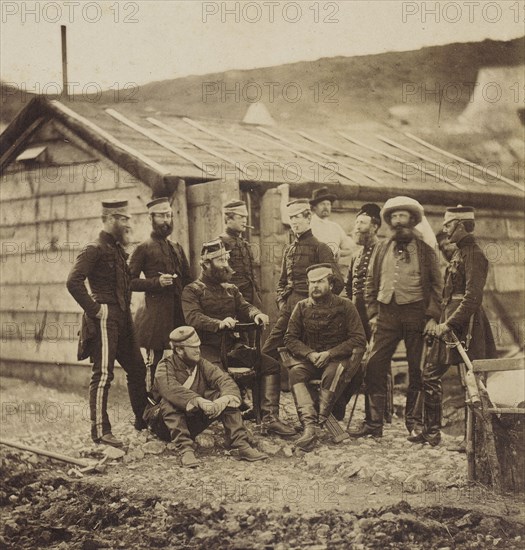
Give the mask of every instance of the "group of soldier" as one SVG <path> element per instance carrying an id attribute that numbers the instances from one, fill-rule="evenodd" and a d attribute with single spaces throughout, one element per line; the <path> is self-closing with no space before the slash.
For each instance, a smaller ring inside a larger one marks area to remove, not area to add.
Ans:
<path id="1" fill-rule="evenodd" d="M 226 444 L 237 459 L 252 461 L 267 459 L 267 455 L 254 448 L 243 422 L 252 412 L 246 396 L 249 387 L 261 421 L 261 433 L 293 438 L 296 449 L 313 450 L 331 414 L 341 421 L 351 394 L 349 382 L 362 370 L 365 374 L 365 419 L 360 427 L 349 432 L 352 437 L 382 437 L 387 401 L 387 380 L 392 358 L 401 339 L 405 343 L 408 366 L 408 385 L 405 414 L 409 442 L 439 445 L 442 398 L 441 380 L 448 367 L 461 361 L 445 343 L 451 330 L 466 346 L 471 359 L 495 356 L 494 340 L 481 304 L 489 264 L 474 238 L 474 208 L 460 206 L 446 210 L 439 246 L 448 263 L 443 281 L 437 254 L 416 229 L 424 220 L 424 208 L 414 199 L 401 196 L 388 199 L 384 205 L 364 204 L 356 216 L 353 237 L 360 249 L 352 254 L 346 285 L 337 260 L 348 253 L 348 237 L 339 225 L 328 219 L 336 197 L 325 188 L 316 190 L 311 198 L 288 201 L 286 212 L 294 239 L 284 248 L 277 292 L 278 315 L 261 351 L 257 332 L 269 324 L 269 317 L 261 311 L 262 301 L 251 248 L 245 237 L 249 215 L 245 202 L 234 199 L 224 206 L 225 232 L 202 246 L 199 278 L 193 282 L 184 248 L 169 238 L 173 230 L 173 213 L 168 198 L 153 199 L 147 206 L 152 228 L 151 238 L 138 245 L 129 260 L 125 249 L 130 243 L 131 231 L 128 201 L 102 202 L 103 228 L 97 240 L 82 249 L 68 278 L 67 288 L 84 311 L 79 344 L 79 359 L 90 357 L 93 363 L 90 387 L 91 436 L 95 442 L 119 447 L 124 443 L 113 435 L 106 408 L 115 358 L 124 369 L 137 431 L 148 427 L 160 437 L 174 442 L 184 467 L 198 466 L 193 441 L 216 418 L 224 424 Z M 286 372 L 303 434 L 279 417 L 282 372 Z M 146 298 L 133 319 L 130 306 L 132 292 L 143 292 Z M 422 373 L 421 362 L 426 338 L 434 340 Z M 388 238 L 380 240 L 376 235 L 383 222 L 389 228 Z M 320 381 L 318 391 L 311 386 L 314 380 Z M 146 349 L 146 363 L 139 347 Z M 338 296 L 346 287 L 346 297 Z"/>

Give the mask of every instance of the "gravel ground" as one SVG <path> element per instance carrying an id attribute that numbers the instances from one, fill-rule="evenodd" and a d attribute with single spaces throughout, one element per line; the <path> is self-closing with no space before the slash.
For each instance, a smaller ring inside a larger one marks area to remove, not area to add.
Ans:
<path id="1" fill-rule="evenodd" d="M 235 461 L 223 446 L 222 426 L 216 423 L 197 439 L 197 454 L 203 462 L 196 470 L 182 469 L 172 448 L 147 433 L 134 431 L 126 395 L 113 391 L 110 395 L 114 433 L 127 442 L 124 454 L 90 441 L 86 395 L 52 389 L 14 379 L 1 378 L 2 437 L 95 462 L 107 456 L 104 473 L 83 475 L 73 467 L 0 446 L 4 486 L 0 495 L 0 519 L 3 526 L 1 544 L 10 548 L 35 547 L 78 548 L 127 547 L 214 548 L 487 548 L 522 548 L 524 510 L 522 498 L 497 496 L 482 487 L 467 484 L 465 455 L 449 453 L 445 447 L 454 439 L 448 438 L 437 448 L 407 443 L 403 420 L 395 418 L 382 439 L 350 440 L 335 446 L 327 436 L 313 453 L 294 453 L 293 442 L 253 433 L 255 445 L 272 456 L 268 461 L 255 464 Z M 282 415 L 296 421 L 289 393 L 284 395 Z M 363 416 L 358 406 L 357 419 Z"/>

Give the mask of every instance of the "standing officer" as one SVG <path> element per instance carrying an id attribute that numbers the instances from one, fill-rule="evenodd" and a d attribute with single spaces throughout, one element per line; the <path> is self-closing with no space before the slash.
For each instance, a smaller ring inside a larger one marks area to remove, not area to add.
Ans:
<path id="1" fill-rule="evenodd" d="M 408 197 L 399 196 L 388 200 L 381 211 L 383 219 L 389 226 L 392 232 L 391 238 L 377 244 L 370 265 L 365 292 L 368 316 L 373 335 L 370 353 L 366 368 L 365 380 L 369 405 L 364 423 L 360 429 L 350 433 L 354 438 L 369 435 L 382 436 L 387 387 L 387 375 L 392 357 L 400 341 L 404 340 L 407 352 L 409 379 L 405 412 L 405 423 L 409 433 L 418 428 L 421 423 L 416 407 L 417 399 L 421 386 L 420 360 L 423 348 L 423 333 L 432 330 L 440 316 L 439 298 L 442 288 L 442 279 L 436 254 L 432 248 L 415 236 L 414 228 L 423 218 L 423 208 L 417 201 Z"/>
<path id="2" fill-rule="evenodd" d="M 269 317 L 246 301 L 236 286 L 229 283 L 233 271 L 228 263 L 228 254 L 221 240 L 217 240 L 203 244 L 201 255 L 201 266 L 202 270 L 200 278 L 186 286 L 182 294 L 182 305 L 187 324 L 195 328 L 202 343 L 201 348 L 204 359 L 221 366 L 221 352 L 223 348 L 226 354 L 236 351 L 242 356 L 242 345 L 246 344 L 247 340 L 234 332 L 236 322 L 253 322 L 259 325 L 266 325 Z M 278 362 L 263 353 L 260 361 L 261 375 L 261 404 L 262 420 L 267 432 L 285 436 L 295 435 L 295 430 L 279 420 L 280 382 L 280 368 Z"/>
<path id="3" fill-rule="evenodd" d="M 219 236 L 230 255 L 229 260 L 229 264 L 234 272 L 231 279 L 231 283 L 235 285 L 241 292 L 247 301 L 259 308 L 262 306 L 259 286 L 255 272 L 253 255 L 248 241 L 242 236 L 247 227 L 248 215 L 248 210 L 244 201 L 236 200 L 231 200 L 224 207 L 225 232 Z"/>
<path id="4" fill-rule="evenodd" d="M 131 286 L 132 291 L 145 293 L 145 304 L 136 312 L 135 323 L 139 345 L 147 350 L 147 364 L 150 375 L 150 388 L 153 381 L 156 367 L 163 355 L 165 349 L 169 349 L 169 334 L 175 328 L 184 324 L 184 320 L 181 303 L 182 288 L 191 282 L 189 265 L 183 247 L 169 238 L 173 230 L 173 214 L 168 198 L 158 198 L 146 204 L 152 226 L 151 238 L 139 245 L 130 258 Z M 145 278 L 139 278 L 142 272 Z"/>
<path id="5" fill-rule="evenodd" d="M 335 399 L 349 381 L 349 377 L 344 377 L 342 371 L 352 369 L 351 359 L 353 354 L 359 356 L 355 359 L 360 362 L 366 346 L 366 341 L 362 325 L 357 310 L 351 301 L 333 294 L 333 273 L 331 264 L 311 265 L 307 270 L 309 289 L 309 298 L 299 302 L 292 313 L 284 340 L 287 348 L 293 356 L 302 361 L 290 369 L 289 378 L 299 417 L 305 429 L 301 438 L 296 442 L 296 446 L 305 451 L 312 450 L 318 437 L 318 430 L 328 418 L 335 404 Z M 307 384 L 314 379 L 322 379 L 319 397 L 319 412 L 317 412 Z"/>
<path id="6" fill-rule="evenodd" d="M 366 310 L 365 293 L 365 286 L 370 260 L 373 252 L 378 242 L 377 232 L 381 226 L 381 221 L 380 208 L 377 204 L 367 203 L 362 206 L 356 217 L 353 234 L 355 242 L 362 247 L 357 252 L 352 255 L 351 261 L 345 286 L 347 297 L 352 300 L 356 307 L 364 327 L 367 341 L 370 341 L 371 335 L 371 331 Z"/>
<path id="7" fill-rule="evenodd" d="M 496 357 L 496 348 L 490 325 L 482 305 L 483 293 L 488 271 L 488 260 L 477 243 L 473 234 L 475 223 L 473 207 L 458 207 L 446 209 L 443 226 L 449 242 L 457 246 L 446 270 L 442 304 L 443 308 L 439 324 L 430 332 L 437 337 L 425 367 L 423 375 L 424 406 L 424 429 L 421 433 L 408 438 L 412 443 L 422 443 L 427 442 L 433 446 L 438 445 L 441 439 L 442 399 L 442 378 L 450 365 L 459 364 L 463 362 L 457 350 L 447 347 L 444 341 L 438 339 L 444 337 L 451 331 L 462 341 L 470 359 L 472 360 Z M 451 450 L 464 451 L 465 445 Z"/>
<path id="8" fill-rule="evenodd" d="M 328 245 L 319 241 L 312 233 L 311 226 L 311 219 L 312 215 L 309 200 L 299 199 L 287 203 L 287 212 L 295 238 L 292 244 L 288 245 L 284 251 L 280 277 L 277 289 L 277 304 L 279 308 L 279 315 L 273 328 L 263 347 L 263 352 L 278 360 L 278 348 L 283 346 L 283 340 L 291 314 L 295 306 L 299 301 L 308 297 L 308 285 L 306 271 L 309 266 L 322 263 L 330 263 L 334 274 L 333 292 L 338 295 L 344 287 L 343 279 L 332 252 Z"/>
<path id="9" fill-rule="evenodd" d="M 114 360 L 118 361 L 126 373 L 128 389 L 132 409 L 135 415 L 135 429 L 143 429 L 145 425 L 142 417 L 147 401 L 145 382 L 145 365 L 135 336 L 130 308 L 131 294 L 131 280 L 124 247 L 129 244 L 131 227 L 127 200 L 110 200 L 102 202 L 102 213 L 103 229 L 95 243 L 87 245 L 78 256 L 67 280 L 67 289 L 84 311 L 81 335 L 81 344 L 85 349 L 79 349 L 79 359 L 92 357 L 93 365 L 90 386 L 90 402 L 91 436 L 95 442 L 119 447 L 124 444 L 113 436 L 107 410 L 109 388 L 114 376 Z M 86 290 L 85 279 L 89 282 L 91 294 Z"/>

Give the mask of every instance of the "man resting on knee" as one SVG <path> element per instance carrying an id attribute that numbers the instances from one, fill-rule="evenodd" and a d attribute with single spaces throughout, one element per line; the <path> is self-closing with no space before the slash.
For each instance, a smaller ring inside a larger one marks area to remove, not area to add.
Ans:
<path id="1" fill-rule="evenodd" d="M 199 463 L 194 453 L 193 442 L 196 436 L 203 431 L 215 420 L 220 420 L 224 426 L 226 438 L 234 456 L 240 460 L 259 461 L 269 457 L 250 446 L 247 433 L 238 408 L 241 402 L 239 388 L 230 376 L 217 366 L 201 358 L 200 347 L 201 342 L 194 328 L 182 325 L 170 333 L 170 345 L 174 353 L 158 363 L 153 386 L 153 397 L 160 405 L 161 422 L 154 423 L 151 407 L 145 412 L 145 419 L 160 437 L 162 431 L 168 434 L 181 456 L 182 465 L 186 467 L 196 467 Z"/>

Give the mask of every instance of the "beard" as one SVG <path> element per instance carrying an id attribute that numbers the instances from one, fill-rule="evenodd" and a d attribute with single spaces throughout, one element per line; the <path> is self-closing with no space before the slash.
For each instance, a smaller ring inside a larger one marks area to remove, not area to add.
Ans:
<path id="1" fill-rule="evenodd" d="M 234 270 L 230 266 L 222 267 L 218 267 L 211 265 L 209 269 L 208 276 L 215 281 L 219 283 L 223 283 L 228 282 L 231 280 Z"/>
<path id="2" fill-rule="evenodd" d="M 368 242 L 370 237 L 370 233 L 368 232 L 354 232 L 353 236 L 356 243 L 357 244 L 361 246 L 365 246 Z"/>
<path id="3" fill-rule="evenodd" d="M 393 240 L 400 244 L 404 243 L 408 243 L 412 241 L 414 237 L 414 232 L 413 228 L 403 225 L 399 225 L 392 227 L 393 233 Z"/>
<path id="4" fill-rule="evenodd" d="M 113 235 L 116 241 L 120 243 L 123 247 L 127 247 L 131 242 L 131 230 L 127 228 L 119 227 L 118 226 L 114 228 Z"/>
<path id="5" fill-rule="evenodd" d="M 162 238 L 167 238 L 173 231 L 173 222 L 171 221 L 169 222 L 164 222 L 160 223 L 152 222 L 154 234 L 155 233 Z"/>

